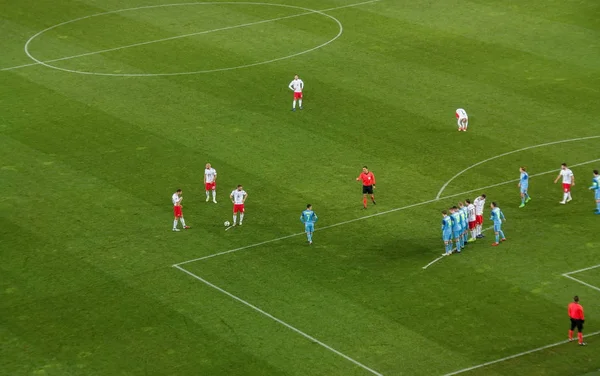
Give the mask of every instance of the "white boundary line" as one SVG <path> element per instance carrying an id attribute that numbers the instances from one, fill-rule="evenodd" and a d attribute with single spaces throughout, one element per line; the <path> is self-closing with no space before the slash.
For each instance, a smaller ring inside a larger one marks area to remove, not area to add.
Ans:
<path id="1" fill-rule="evenodd" d="M 578 141 L 591 139 L 600 138 L 600 136 L 591 136 L 587 137 L 583 137 L 571 139 L 557 141 L 540 144 L 526 147 L 501 154 L 495 156 L 476 163 L 470 166 L 459 172 L 455 175 L 443 185 L 436 196 L 436 199 L 440 198 L 441 195 L 446 188 L 452 181 L 465 172 L 471 169 L 480 165 L 488 162 L 495 159 L 519 152 L 536 148 L 558 144 L 562 143 Z M 558 171 L 558 168 L 555 170 Z"/>
<path id="2" fill-rule="evenodd" d="M 252 2 L 198 2 L 154 5 L 110 11 L 82 17 L 60 23 L 45 29 L 37 33 L 28 39 L 24 47 L 25 54 L 35 62 L 33 63 L 10 67 L 0 69 L 0 71 L 4 71 L 22 68 L 37 65 L 42 65 L 52 69 L 60 70 L 72 73 L 85 74 L 89 75 L 138 77 L 186 75 L 217 72 L 245 68 L 274 62 L 295 57 L 315 50 L 324 47 L 339 38 L 343 32 L 343 27 L 340 21 L 336 18 L 323 12 L 363 5 L 377 2 L 382 0 L 371 0 L 363 2 L 320 10 L 316 10 L 297 6 L 283 4 Z M 255 25 L 308 15 L 310 14 L 318 14 L 330 18 L 338 25 L 339 29 L 338 34 L 328 41 L 310 49 L 286 56 L 266 61 L 233 67 L 191 72 L 179 72 L 159 74 L 115 74 L 94 72 L 78 71 L 57 67 L 47 63 L 68 60 L 112 51 L 182 38 Z M 94 17 L 128 11 L 163 7 L 193 5 L 224 5 L 257 5 L 276 6 L 304 10 L 305 12 L 299 14 L 275 18 L 255 22 L 220 28 L 193 33 L 123 46 L 76 55 L 44 61 L 35 58 L 29 51 L 29 46 L 32 41 L 44 33 L 55 28 L 74 22 Z"/>
<path id="3" fill-rule="evenodd" d="M 578 270 L 562 274 L 562 276 L 570 279 L 597 291 L 600 291 L 600 287 L 595 286 L 576 278 L 570 275 L 575 274 L 594 269 L 600 267 L 600 264 L 597 265 Z"/>
<path id="4" fill-rule="evenodd" d="M 514 179 L 503 182 L 467 191 L 421 202 L 380 212 L 373 214 L 352 219 L 316 229 L 314 231 L 319 231 L 367 219 L 415 207 L 424 205 L 438 201 L 464 195 L 470 193 L 475 192 L 516 182 L 520 179 Z M 181 262 L 173 265 L 174 267 L 223 255 L 263 245 L 302 235 L 305 233 L 303 232 L 293 234 L 265 241 L 225 251 L 216 253 L 201 257 Z M 600 161 L 600 159 L 591 160 L 569 166 L 572 168 L 583 165 Z M 534 177 L 556 172 L 556 169 L 548 171 L 530 175 L 530 177 Z"/>
<path id="5" fill-rule="evenodd" d="M 193 273 L 177 265 L 174 267 L 180 270 L 210 287 L 224 294 L 241 303 L 267 317 L 286 327 L 309 340 L 325 348 L 330 351 L 364 369 L 377 376 L 383 376 L 382 374 L 346 355 L 326 344 L 298 329 L 254 305 L 246 301 L 215 285 Z"/>
<path id="6" fill-rule="evenodd" d="M 444 376 L 451 376 L 459 374 L 491 365 L 526 355 L 544 350 L 550 348 L 565 344 L 569 342 L 567 339 L 562 341 L 558 342 L 527 351 L 492 361 L 488 362 L 475 366 L 463 369 L 453 372 L 442 375 Z M 596 332 L 591 333 L 584 335 L 587 337 L 595 336 L 600 334 L 600 330 Z"/>

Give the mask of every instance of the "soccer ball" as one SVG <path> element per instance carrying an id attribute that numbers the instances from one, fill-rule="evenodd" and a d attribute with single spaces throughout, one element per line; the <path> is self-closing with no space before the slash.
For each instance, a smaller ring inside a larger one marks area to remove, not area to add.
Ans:
<path id="1" fill-rule="evenodd" d="M 225 227 L 229 227 L 230 226 L 230 222 L 229 221 L 225 221 L 224 224 Z"/>

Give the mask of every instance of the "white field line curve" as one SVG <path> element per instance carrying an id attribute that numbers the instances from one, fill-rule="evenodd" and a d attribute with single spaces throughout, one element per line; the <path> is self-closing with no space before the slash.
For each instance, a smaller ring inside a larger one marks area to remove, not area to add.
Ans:
<path id="1" fill-rule="evenodd" d="M 439 198 L 448 185 L 459 176 L 471 169 L 480 165 L 501 157 L 536 148 L 548 146 L 557 144 L 593 139 L 600 138 L 600 135 L 596 136 L 583 137 L 563 140 L 562 140 L 540 144 L 526 147 L 508 152 L 497 155 L 476 163 L 470 166 L 459 172 L 446 182 L 441 188 L 435 198 Z"/>
<path id="2" fill-rule="evenodd" d="M 516 182 L 520 179 L 515 179 L 486 186 L 442 197 L 413 204 L 388 210 L 365 216 L 333 224 L 315 229 L 315 231 L 320 231 L 331 228 L 384 215 L 424 205 L 438 201 L 456 197 L 475 192 L 480 192 L 486 189 L 492 188 Z M 268 240 L 221 252 L 216 253 L 201 257 L 184 261 L 173 265 L 173 267 L 190 263 L 204 260 L 223 255 L 236 252 L 279 241 L 306 234 L 303 232 L 293 234 Z M 588 161 L 572 165 L 571 166 L 572 168 L 600 161 L 600 158 Z M 544 172 L 530 175 L 530 177 L 540 176 L 556 172 L 556 169 Z"/>
<path id="3" fill-rule="evenodd" d="M 569 343 L 568 339 L 558 342 L 530 350 L 509 356 L 499 359 L 474 366 L 449 373 L 442 375 L 445 376 L 452 376 L 456 375 L 481 368 L 491 365 L 509 360 L 533 353 L 537 352 L 564 344 Z M 600 331 L 590 333 L 585 335 L 585 337 L 589 337 L 599 335 Z"/>
<path id="4" fill-rule="evenodd" d="M 59 58 L 41 61 L 32 57 L 28 51 L 28 47 L 32 40 L 46 32 L 69 23 L 100 16 L 122 12 L 145 9 L 199 4 L 208 5 L 231 4 L 263 5 L 280 6 L 280 4 L 258 3 L 252 3 L 246 2 L 242 3 L 230 2 L 209 2 L 168 4 L 138 7 L 112 11 L 86 16 L 57 24 L 41 31 L 30 37 L 25 46 L 26 54 L 35 62 L 16 66 L 1 68 L 0 71 L 7 71 L 37 65 L 44 65 L 49 63 L 67 60 L 130 48 L 195 36 L 234 29 L 299 17 L 312 14 L 317 14 L 340 9 L 364 5 L 377 2 L 382 0 L 371 0 L 368 1 L 320 10 L 310 10 L 302 13 L 236 25 L 197 32 L 142 42 L 127 45 Z M 289 6 L 293 8 L 306 9 L 301 7 Z"/>
<path id="5" fill-rule="evenodd" d="M 346 355 L 308 334 L 302 331 L 278 318 L 256 306 L 241 298 L 219 287 L 197 275 L 177 265 L 175 267 L 180 270 L 210 287 L 224 294 L 248 307 L 265 316 L 273 320 L 291 330 L 304 337 L 314 343 L 318 344 L 326 349 L 347 360 L 376 376 L 383 376 L 382 374 Z"/>

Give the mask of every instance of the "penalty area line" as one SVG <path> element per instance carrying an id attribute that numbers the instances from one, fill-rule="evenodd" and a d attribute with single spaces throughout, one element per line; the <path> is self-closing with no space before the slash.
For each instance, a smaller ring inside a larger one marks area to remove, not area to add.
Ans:
<path id="1" fill-rule="evenodd" d="M 559 346 L 570 342 L 567 340 L 562 341 L 558 342 L 523 352 L 492 361 L 484 363 L 474 366 L 449 373 L 442 375 L 445 376 L 451 376 L 463 373 L 485 367 L 491 365 L 499 363 L 533 353 L 538 352 L 550 348 Z M 587 334 L 586 333 L 585 337 L 589 337 L 599 335 L 600 331 L 591 333 Z"/>
<path id="2" fill-rule="evenodd" d="M 267 312 L 243 299 L 219 287 L 197 275 L 185 269 L 178 265 L 175 265 L 174 267 L 212 288 L 226 295 L 242 304 L 267 317 L 293 331 L 314 343 L 318 344 L 328 350 L 360 367 L 374 375 L 379 376 L 383 376 L 382 374 L 346 355 L 321 341 L 289 324 Z"/>

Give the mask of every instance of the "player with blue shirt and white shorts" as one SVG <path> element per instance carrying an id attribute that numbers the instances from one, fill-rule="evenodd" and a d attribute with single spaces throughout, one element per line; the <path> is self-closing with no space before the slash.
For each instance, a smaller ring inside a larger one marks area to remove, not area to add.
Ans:
<path id="1" fill-rule="evenodd" d="M 312 209 L 312 205 L 308 204 L 306 209 L 301 214 L 300 220 L 304 223 L 305 227 L 305 231 L 307 236 L 307 238 L 309 245 L 312 244 L 312 234 L 313 236 L 315 222 L 319 219 Z"/>
<path id="2" fill-rule="evenodd" d="M 520 179 L 518 185 L 520 188 L 521 203 L 519 207 L 519 208 L 523 208 L 527 202 L 528 203 L 531 199 L 531 198 L 528 194 L 529 175 L 528 174 L 525 167 L 520 167 L 519 172 L 520 170 Z"/>
<path id="3" fill-rule="evenodd" d="M 507 221 L 504 215 L 496 203 L 497 202 L 492 202 L 491 205 L 491 218 L 490 218 L 493 222 L 494 226 L 495 238 L 496 242 L 491 245 L 494 246 L 498 246 L 500 243 L 500 241 L 506 241 L 505 236 L 501 228 L 503 221 Z"/>

